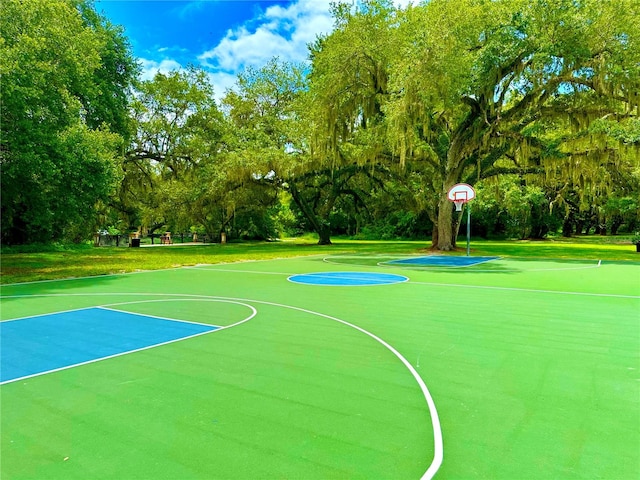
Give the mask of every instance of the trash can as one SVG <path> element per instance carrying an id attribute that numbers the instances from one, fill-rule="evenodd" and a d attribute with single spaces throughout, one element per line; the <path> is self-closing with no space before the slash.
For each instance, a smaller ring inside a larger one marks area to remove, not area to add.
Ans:
<path id="1" fill-rule="evenodd" d="M 131 240 L 130 246 L 133 247 L 140 247 L 140 238 L 133 238 L 129 239 Z"/>

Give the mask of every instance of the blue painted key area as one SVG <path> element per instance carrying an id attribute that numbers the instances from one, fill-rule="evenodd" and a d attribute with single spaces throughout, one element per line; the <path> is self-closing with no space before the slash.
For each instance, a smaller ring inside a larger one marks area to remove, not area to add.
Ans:
<path id="1" fill-rule="evenodd" d="M 84 309 L 7 321 L 0 323 L 0 382 L 5 382 L 71 366 L 168 342 L 215 330 L 221 327 L 170 320 L 99 308 Z"/>
<path id="2" fill-rule="evenodd" d="M 463 256 L 446 256 L 436 255 L 434 256 L 426 256 L 402 259 L 386 262 L 386 264 L 414 265 L 421 266 L 437 266 L 456 267 L 471 266 L 497 259 L 500 257 L 478 256 L 471 256 L 467 257 Z"/>

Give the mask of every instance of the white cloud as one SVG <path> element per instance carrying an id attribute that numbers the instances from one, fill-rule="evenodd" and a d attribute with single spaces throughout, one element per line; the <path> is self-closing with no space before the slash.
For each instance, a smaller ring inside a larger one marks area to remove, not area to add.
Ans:
<path id="1" fill-rule="evenodd" d="M 238 28 L 229 31 L 217 46 L 205 52 L 198 57 L 203 65 L 214 70 L 237 73 L 247 66 L 260 67 L 277 55 L 281 60 L 299 62 L 306 60 L 308 56 L 307 44 L 315 40 L 318 35 L 329 33 L 334 25 L 329 12 L 330 0 L 300 0 L 284 6 L 280 5 L 271 6 L 258 17 Z"/>
<path id="2" fill-rule="evenodd" d="M 222 71 L 237 73 L 247 66 L 260 67 L 276 56 L 285 61 L 302 62 L 308 59 L 308 44 L 312 42 L 320 35 L 330 33 L 334 23 L 329 10 L 332 0 L 299 0 L 285 5 L 275 5 L 268 8 L 257 17 L 237 28 L 228 30 L 224 38 L 213 48 L 202 53 L 198 58 L 203 65 L 214 71 Z M 404 8 L 411 3 L 416 4 L 420 0 L 395 0 L 397 7 Z"/>
<path id="3" fill-rule="evenodd" d="M 330 13 L 330 4 L 332 0 L 299 0 L 283 5 L 272 5 L 251 20 L 234 29 L 230 29 L 217 45 L 198 56 L 201 65 L 208 70 L 210 79 L 215 89 L 215 95 L 218 100 L 222 98 L 227 90 L 234 86 L 238 73 L 248 66 L 259 68 L 275 57 L 279 57 L 281 61 L 304 62 L 308 57 L 308 45 L 320 35 L 331 33 L 334 23 Z M 159 62 L 140 58 L 142 66 L 142 80 L 149 80 L 158 72 L 166 73 L 184 68 L 177 60 L 166 58 Z M 395 0 L 395 4 L 402 8 L 411 3 L 415 4 L 419 0 Z M 168 54 L 168 48 L 161 48 L 158 53 Z"/>
<path id="4" fill-rule="evenodd" d="M 236 83 L 237 77 L 235 73 L 218 72 L 212 72 L 208 74 L 210 82 L 214 87 L 214 96 L 218 102 L 223 98 L 227 91 L 233 87 Z"/>
<path id="5" fill-rule="evenodd" d="M 182 65 L 177 61 L 170 59 L 164 59 L 159 62 L 142 58 L 139 59 L 141 66 L 141 71 L 140 80 L 152 80 L 155 75 L 159 72 L 165 74 L 169 73 L 169 72 L 182 69 Z"/>
<path id="6" fill-rule="evenodd" d="M 406 8 L 409 4 L 416 5 L 420 3 L 420 0 L 395 0 L 394 3 L 398 8 L 402 8 L 402 9 Z"/>
<path id="7" fill-rule="evenodd" d="M 171 59 L 164 59 L 159 62 L 153 60 L 143 59 L 138 59 L 142 69 L 140 79 L 144 81 L 152 80 L 158 72 L 165 74 L 176 71 L 184 71 L 185 69 L 178 61 Z M 209 80 L 214 87 L 214 95 L 217 101 L 221 100 L 227 90 L 233 87 L 237 81 L 236 73 L 229 73 L 222 71 L 208 73 Z"/>

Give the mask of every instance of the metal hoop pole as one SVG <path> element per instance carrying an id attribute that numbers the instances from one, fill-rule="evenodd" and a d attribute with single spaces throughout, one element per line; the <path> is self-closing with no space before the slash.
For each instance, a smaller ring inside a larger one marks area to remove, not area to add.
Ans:
<path id="1" fill-rule="evenodd" d="M 468 202 L 466 206 L 467 208 L 467 249 L 466 256 L 469 257 L 470 255 L 470 225 L 471 219 L 470 206 Z"/>

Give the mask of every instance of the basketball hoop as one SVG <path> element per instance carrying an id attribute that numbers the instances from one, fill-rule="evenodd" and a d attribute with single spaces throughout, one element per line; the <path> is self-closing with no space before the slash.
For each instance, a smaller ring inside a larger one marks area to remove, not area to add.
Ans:
<path id="1" fill-rule="evenodd" d="M 464 204 L 476 197 L 476 193 L 473 187 L 467 184 L 462 183 L 452 186 L 448 191 L 447 196 L 450 201 L 454 203 L 457 212 L 462 212 Z M 467 256 L 470 256 L 470 234 L 471 212 L 469 208 L 467 210 Z"/>
<path id="2" fill-rule="evenodd" d="M 447 194 L 449 200 L 453 202 L 456 207 L 456 211 L 462 211 L 463 204 L 475 198 L 475 191 L 471 185 L 465 184 L 457 184 L 450 188 Z"/>

